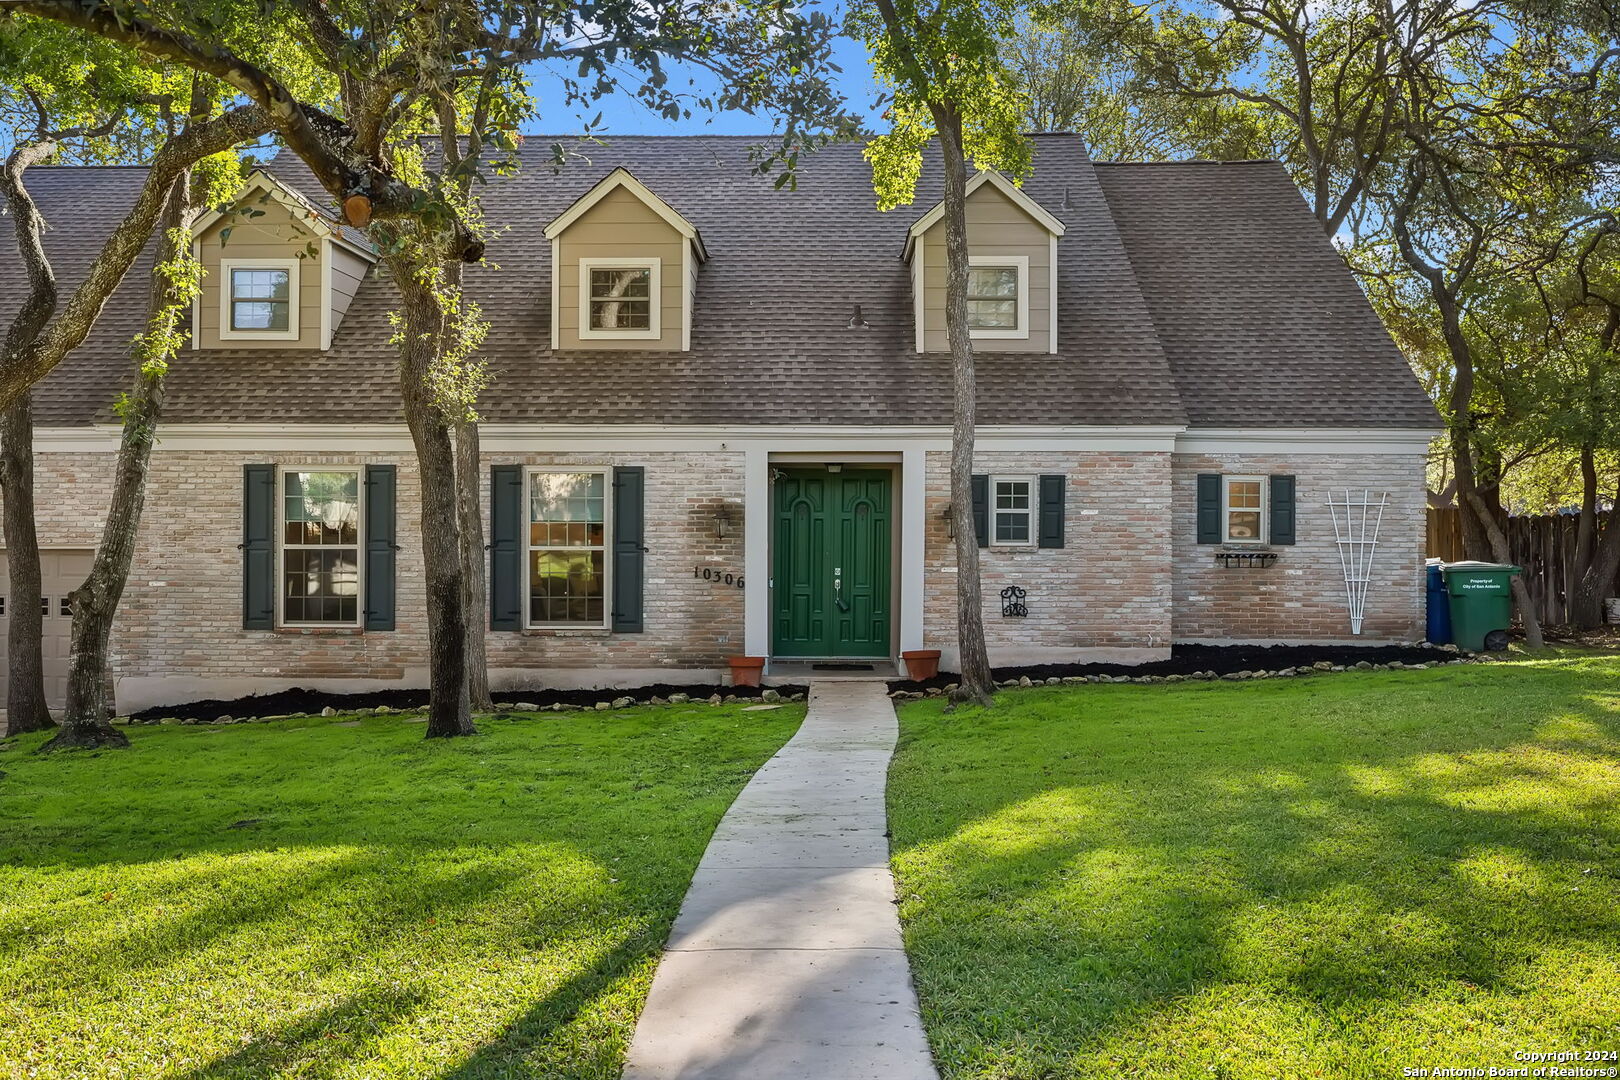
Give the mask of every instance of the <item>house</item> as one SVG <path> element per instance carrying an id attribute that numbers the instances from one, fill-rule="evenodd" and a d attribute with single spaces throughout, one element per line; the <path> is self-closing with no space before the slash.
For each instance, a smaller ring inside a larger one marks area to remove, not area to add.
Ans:
<path id="1" fill-rule="evenodd" d="M 490 569 L 489 662 L 496 687 L 716 680 L 734 654 L 767 655 L 778 670 L 803 660 L 888 661 L 904 650 L 937 646 L 952 666 L 956 585 L 947 473 L 952 384 L 943 326 L 944 253 L 937 169 L 925 170 L 916 206 L 880 214 L 858 145 L 817 152 L 791 190 L 753 173 L 743 137 L 632 137 L 586 146 L 555 169 L 547 139 L 530 140 L 523 169 L 487 188 L 491 267 L 470 270 L 468 287 L 489 319 L 482 439 Z M 1426 448 L 1439 425 L 1432 406 L 1278 163 L 1094 164 L 1075 136 L 1041 135 L 1027 183 L 976 177 L 968 201 L 980 425 L 973 488 L 990 654 L 996 664 L 1163 658 L 1174 642 L 1398 640 L 1420 637 Z M 209 272 L 193 316 L 194 342 L 174 366 L 136 562 L 115 634 L 120 709 L 303 685 L 358 690 L 426 683 L 417 472 L 400 414 L 388 282 L 365 235 L 335 221 L 307 172 L 278 161 L 252 177 L 233 211 L 199 220 L 195 251 Z M 149 286 L 137 267 L 93 337 L 36 390 L 38 500 L 51 642 L 66 640 L 63 604 L 98 537 L 118 433 L 114 409 Z M 56 225 L 48 243 L 69 279 L 82 268 L 141 178 L 137 169 L 39 168 L 28 181 Z M 1349 494 L 1383 507 L 1368 573 L 1350 568 L 1329 502 Z M 1353 637 L 1346 577 L 1367 577 L 1365 622 Z"/>

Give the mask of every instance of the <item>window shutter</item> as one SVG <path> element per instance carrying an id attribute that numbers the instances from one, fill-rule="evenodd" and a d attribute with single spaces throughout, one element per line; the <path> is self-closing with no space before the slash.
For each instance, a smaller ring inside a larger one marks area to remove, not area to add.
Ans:
<path id="1" fill-rule="evenodd" d="M 276 467 L 272 465 L 248 465 L 244 467 L 243 536 L 243 629 L 269 630 L 274 628 L 274 549 L 276 481 Z"/>
<path id="2" fill-rule="evenodd" d="M 638 633 L 643 631 L 645 547 L 644 510 L 644 467 L 618 467 L 613 470 L 612 602 L 611 629 L 619 633 Z"/>
<path id="3" fill-rule="evenodd" d="M 396 502 L 397 468 L 393 465 L 370 465 L 365 468 L 365 547 L 364 628 L 369 631 L 395 631 L 396 553 L 397 549 Z"/>
<path id="4" fill-rule="evenodd" d="M 972 475 L 971 480 L 971 499 L 976 542 L 979 547 L 987 547 L 989 538 L 989 479 L 987 475 Z"/>
<path id="5" fill-rule="evenodd" d="M 1294 545 L 1296 541 L 1296 516 L 1295 477 L 1291 475 L 1272 475 L 1270 482 L 1269 541 L 1276 545 Z"/>
<path id="6" fill-rule="evenodd" d="M 492 466 L 491 471 L 490 564 L 490 629 L 498 631 L 518 631 L 522 629 L 523 470 L 521 466 Z"/>
<path id="7" fill-rule="evenodd" d="M 1217 544 L 1221 542 L 1222 534 L 1220 519 L 1221 507 L 1221 474 L 1205 474 L 1197 475 L 1197 544 Z"/>
<path id="8" fill-rule="evenodd" d="M 1060 548 L 1064 547 L 1066 477 L 1062 475 L 1042 475 L 1039 479 L 1039 504 L 1038 547 L 1043 548 Z"/>

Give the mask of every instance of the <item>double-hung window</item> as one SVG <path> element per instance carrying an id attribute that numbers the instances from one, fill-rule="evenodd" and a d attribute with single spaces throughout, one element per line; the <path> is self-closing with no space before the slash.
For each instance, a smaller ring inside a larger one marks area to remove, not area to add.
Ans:
<path id="1" fill-rule="evenodd" d="M 1223 481 L 1222 538 L 1224 542 L 1236 544 L 1258 544 L 1264 542 L 1266 483 L 1264 477 L 1244 476 L 1224 476 Z"/>
<path id="2" fill-rule="evenodd" d="M 280 619 L 284 626 L 358 626 L 360 619 L 361 516 L 360 511 L 360 469 L 321 466 L 281 469 Z"/>
<path id="3" fill-rule="evenodd" d="M 660 336 L 660 259 L 580 259 L 580 337 L 585 339 L 638 338 L 656 338 Z"/>
<path id="4" fill-rule="evenodd" d="M 531 627 L 606 627 L 609 562 L 607 547 L 609 525 L 608 474 L 606 470 L 532 470 L 528 475 L 527 624 Z"/>
<path id="5" fill-rule="evenodd" d="M 991 541 L 994 546 L 1027 546 L 1033 543 L 1033 510 L 1032 503 L 1033 479 L 1026 477 L 993 477 L 991 481 L 992 512 L 991 517 Z"/>
<path id="6" fill-rule="evenodd" d="M 299 333 L 298 304 L 298 260 L 223 260 L 221 264 L 223 303 L 220 337 L 228 339 L 262 339 L 285 340 L 296 339 Z"/>
<path id="7" fill-rule="evenodd" d="M 968 323 L 971 335 L 977 338 L 1027 338 L 1029 334 L 1029 260 L 1027 256 L 970 256 L 967 295 Z"/>

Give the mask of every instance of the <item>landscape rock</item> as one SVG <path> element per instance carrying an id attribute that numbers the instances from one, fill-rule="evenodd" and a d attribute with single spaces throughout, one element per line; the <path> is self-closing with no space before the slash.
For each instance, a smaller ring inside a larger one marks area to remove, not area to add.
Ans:
<path id="1" fill-rule="evenodd" d="M 762 691 L 761 698 L 763 702 L 770 703 L 780 702 L 781 698 L 780 693 L 774 689 L 768 688 Z"/>
<path id="2" fill-rule="evenodd" d="M 623 696 L 613 700 L 611 703 L 612 708 L 618 709 L 633 706 L 637 702 L 632 698 L 627 696 Z"/>
<path id="3" fill-rule="evenodd" d="M 337 715 L 337 710 L 331 706 L 326 706 L 321 710 L 320 715 L 323 717 L 331 717 Z"/>
<path id="4" fill-rule="evenodd" d="M 684 693 L 677 693 L 669 695 L 669 704 L 676 705 L 681 705 L 689 703 L 691 697 Z"/>
<path id="5" fill-rule="evenodd" d="M 605 702 L 599 701 L 594 706 L 595 711 L 609 711 L 613 707 L 611 702 Z"/>
<path id="6" fill-rule="evenodd" d="M 518 702 L 510 707 L 515 711 L 522 711 L 529 712 L 538 711 L 539 707 L 536 703 L 524 702 Z"/>

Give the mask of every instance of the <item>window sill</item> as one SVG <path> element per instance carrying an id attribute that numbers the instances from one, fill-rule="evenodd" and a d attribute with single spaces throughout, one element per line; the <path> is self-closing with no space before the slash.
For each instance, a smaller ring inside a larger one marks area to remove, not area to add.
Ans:
<path id="1" fill-rule="evenodd" d="M 605 627 L 528 627 L 520 632 L 525 636 L 562 637 L 611 637 L 612 631 Z"/>
<path id="2" fill-rule="evenodd" d="M 275 628 L 273 632 L 280 635 L 299 636 L 345 637 L 362 635 L 365 631 L 359 627 L 313 627 L 283 626 Z"/>

